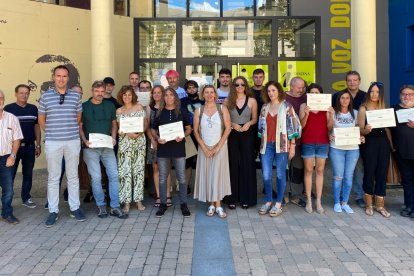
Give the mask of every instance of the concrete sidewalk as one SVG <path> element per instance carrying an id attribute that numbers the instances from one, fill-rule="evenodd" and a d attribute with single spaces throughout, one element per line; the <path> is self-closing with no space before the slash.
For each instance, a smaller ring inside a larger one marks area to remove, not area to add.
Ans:
<path id="1" fill-rule="evenodd" d="M 10 225 L 0 221 L 0 274 L 21 275 L 210 275 L 414 275 L 414 221 L 399 216 L 402 199 L 402 190 L 389 190 L 386 205 L 393 215 L 387 220 L 377 213 L 372 217 L 366 216 L 363 210 L 352 204 L 355 214 L 350 215 L 333 213 L 329 184 L 329 179 L 325 179 L 324 215 L 308 214 L 302 208 L 287 204 L 281 217 L 274 218 L 258 215 L 257 208 L 229 210 L 227 219 L 222 220 L 217 217 L 209 218 L 204 215 L 208 205 L 189 199 L 189 206 L 192 213 L 191 218 L 183 219 L 176 196 L 173 205 L 160 220 L 155 217 L 156 208 L 152 208 L 152 199 L 145 199 L 146 211 L 140 212 L 133 208 L 127 221 L 111 217 L 102 220 L 96 216 L 95 202 L 81 205 L 87 216 L 87 222 L 77 222 L 69 216 L 68 204 L 61 201 L 59 219 L 55 227 L 47 228 L 43 224 L 48 214 L 44 208 L 47 175 L 45 171 L 36 171 L 32 197 L 39 207 L 31 209 L 21 206 L 20 193 L 20 173 L 17 177 L 15 187 L 14 212 L 21 222 L 17 225 Z M 265 201 L 259 193 L 258 205 Z"/>

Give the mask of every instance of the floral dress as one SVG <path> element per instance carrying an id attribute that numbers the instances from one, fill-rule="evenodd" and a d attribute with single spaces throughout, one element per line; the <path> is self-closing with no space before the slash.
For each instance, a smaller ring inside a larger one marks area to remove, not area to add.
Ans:
<path id="1" fill-rule="evenodd" d="M 137 138 L 131 138 L 127 136 L 119 136 L 118 162 L 119 180 L 119 199 L 120 203 L 127 203 L 141 201 L 143 200 L 144 177 L 146 146 L 146 140 L 145 135 L 142 135 Z M 126 114 L 117 114 L 117 120 L 119 123 L 120 118 L 133 117 L 146 117 L 146 111 L 139 111 Z"/>

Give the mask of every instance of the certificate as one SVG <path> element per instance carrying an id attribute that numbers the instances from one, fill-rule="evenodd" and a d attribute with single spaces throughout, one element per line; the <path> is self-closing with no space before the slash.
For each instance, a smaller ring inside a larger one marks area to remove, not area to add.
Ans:
<path id="1" fill-rule="evenodd" d="M 125 133 L 132 133 L 143 132 L 144 126 L 144 117 L 126 117 L 124 118 L 120 118 L 120 127 L 119 131 Z"/>
<path id="2" fill-rule="evenodd" d="M 151 92 L 138 92 L 137 95 L 139 103 L 143 106 L 148 106 L 150 102 L 151 96 Z"/>
<path id="3" fill-rule="evenodd" d="M 334 128 L 335 144 L 335 145 L 340 146 L 356 145 L 360 144 L 360 128 L 358 127 L 348 127 L 346 128 Z"/>
<path id="4" fill-rule="evenodd" d="M 181 120 L 177 122 L 171 123 L 159 126 L 160 139 L 166 140 L 167 142 L 170 141 L 174 140 L 178 137 L 180 137 L 184 138 L 185 136 L 183 128 L 183 124 Z"/>
<path id="5" fill-rule="evenodd" d="M 89 136 L 89 147 L 92 148 L 109 148 L 113 149 L 113 146 L 112 137 L 108 135 L 97 133 L 90 133 Z"/>
<path id="6" fill-rule="evenodd" d="M 314 94 L 308 93 L 307 96 L 307 104 L 313 112 L 314 111 L 327 111 L 330 106 L 331 108 L 331 101 L 332 95 L 330 94 Z"/>
<path id="7" fill-rule="evenodd" d="M 395 117 L 393 108 L 387 108 L 389 109 L 370 110 L 366 111 L 367 124 L 368 123 L 373 128 L 394 127 L 396 126 Z"/>
<path id="8" fill-rule="evenodd" d="M 414 108 L 410 108 L 408 109 L 401 109 L 396 111 L 397 118 L 399 123 L 408 123 L 408 120 L 414 121 Z"/>

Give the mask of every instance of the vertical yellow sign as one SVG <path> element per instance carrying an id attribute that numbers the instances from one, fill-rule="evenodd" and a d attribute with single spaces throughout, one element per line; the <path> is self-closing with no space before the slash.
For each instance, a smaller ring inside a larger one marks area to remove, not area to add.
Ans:
<path id="1" fill-rule="evenodd" d="M 301 77 L 306 81 L 307 85 L 316 81 L 316 76 L 315 61 L 278 61 L 278 80 L 282 86 L 285 92 L 290 90 L 289 84 L 291 79 L 296 76 Z"/>

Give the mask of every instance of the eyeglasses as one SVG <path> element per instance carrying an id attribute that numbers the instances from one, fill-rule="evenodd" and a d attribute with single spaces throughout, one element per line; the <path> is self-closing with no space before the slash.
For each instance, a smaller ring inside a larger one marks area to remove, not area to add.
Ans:
<path id="1" fill-rule="evenodd" d="M 64 102 L 66 93 L 64 94 L 60 94 L 60 98 L 59 103 L 61 106 Z"/>
<path id="2" fill-rule="evenodd" d="M 245 87 L 245 86 L 244 82 L 243 84 L 237 83 L 236 82 L 235 87 Z"/>
<path id="3" fill-rule="evenodd" d="M 207 118 L 208 127 L 211 128 L 212 128 L 212 122 L 210 117 Z"/>
<path id="4" fill-rule="evenodd" d="M 370 85 L 375 85 L 379 87 L 383 87 L 385 85 L 381 82 L 373 81 L 375 82 L 371 82 Z"/>
<path id="5" fill-rule="evenodd" d="M 414 95 L 414 93 L 401 93 L 399 94 L 403 97 L 413 97 Z"/>

